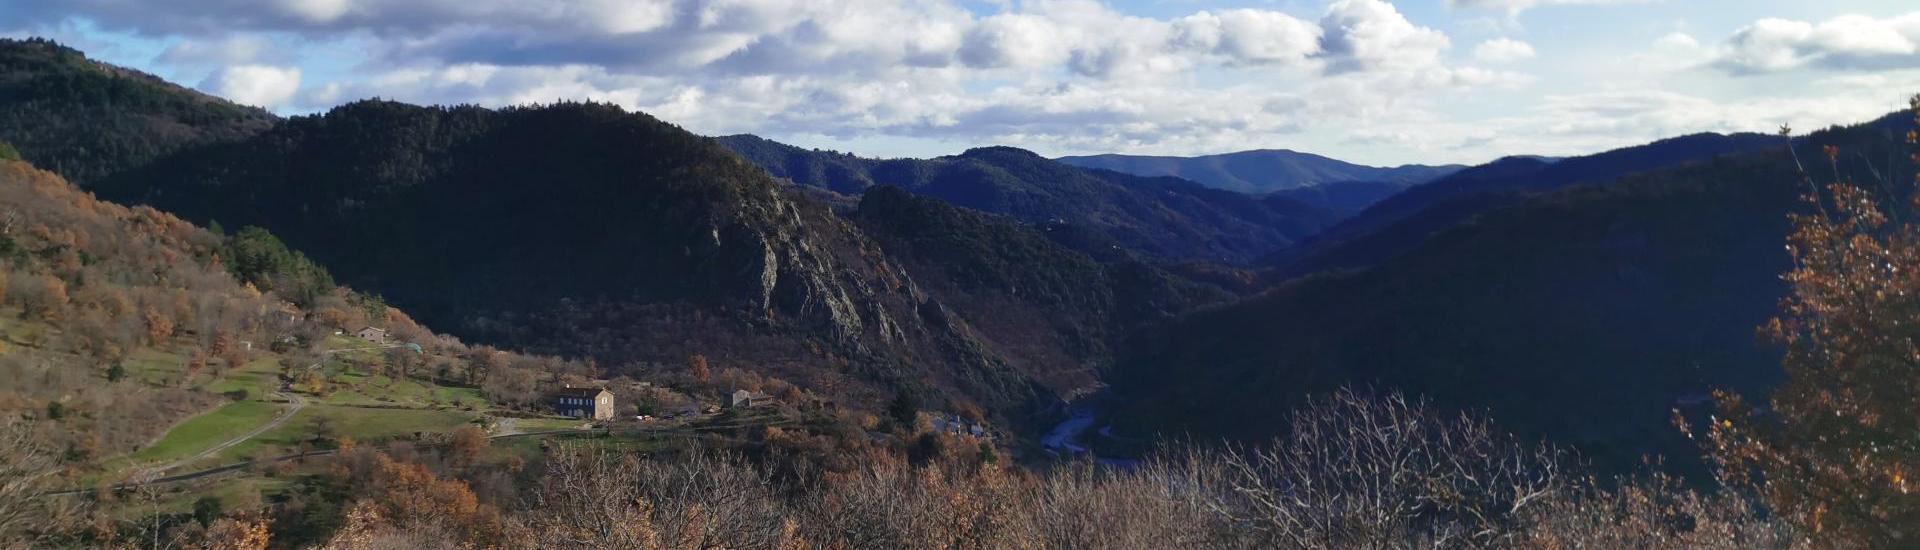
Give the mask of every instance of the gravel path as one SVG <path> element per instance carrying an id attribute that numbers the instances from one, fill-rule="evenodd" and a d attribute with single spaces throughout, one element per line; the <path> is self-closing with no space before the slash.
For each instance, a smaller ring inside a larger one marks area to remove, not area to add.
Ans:
<path id="1" fill-rule="evenodd" d="M 277 392 L 273 394 L 287 398 L 292 405 L 271 420 L 246 433 L 187 457 L 182 458 L 171 463 L 146 469 L 146 473 L 156 475 L 170 471 L 211 456 L 279 427 L 295 415 L 307 405 L 307 401 L 296 394 Z"/>

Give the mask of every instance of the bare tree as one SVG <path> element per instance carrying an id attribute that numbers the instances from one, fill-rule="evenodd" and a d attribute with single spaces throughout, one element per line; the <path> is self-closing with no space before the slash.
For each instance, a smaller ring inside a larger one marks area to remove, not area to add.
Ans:
<path id="1" fill-rule="evenodd" d="M 535 503 L 537 512 L 531 522 L 542 542 L 554 547 L 689 548 L 778 548 L 786 538 L 787 511 L 782 500 L 773 492 L 769 472 L 736 456 L 695 448 L 670 461 L 647 460 L 584 446 L 560 445 L 549 454 L 549 476 Z"/>
<path id="2" fill-rule="evenodd" d="M 618 457 L 579 446 L 562 444 L 550 452 L 542 487 L 535 497 L 535 508 L 540 511 L 531 521 L 537 545 L 548 548 L 616 548 L 649 549 L 660 548 L 659 537 L 652 524 L 653 507 L 640 493 L 639 468 L 632 457 Z"/>
<path id="3" fill-rule="evenodd" d="M 49 525 L 48 519 L 61 516 L 50 512 L 65 503 L 60 497 L 41 495 L 46 483 L 57 470 L 57 464 L 23 422 L 15 420 L 0 423 L 0 546 L 32 546 Z"/>
<path id="4" fill-rule="evenodd" d="M 1259 532 L 1273 544 L 1297 547 L 1387 548 L 1413 544 L 1424 547 L 1479 547 L 1511 537 L 1521 512 L 1569 489 L 1574 481 L 1564 471 L 1565 455 L 1553 447 L 1528 448 L 1495 428 L 1490 421 L 1468 415 L 1446 416 L 1400 395 L 1372 396 L 1347 389 L 1313 400 L 1294 412 L 1290 434 L 1263 449 L 1225 451 L 1220 457 L 1232 493 L 1215 504 L 1220 513 Z"/>

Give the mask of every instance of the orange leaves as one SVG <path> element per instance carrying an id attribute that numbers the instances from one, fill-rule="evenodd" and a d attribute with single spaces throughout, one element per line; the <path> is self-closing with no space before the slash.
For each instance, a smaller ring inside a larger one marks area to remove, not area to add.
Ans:
<path id="1" fill-rule="evenodd" d="M 402 529 L 417 528 L 445 529 L 460 535 L 462 540 L 484 547 L 497 545 L 505 535 L 505 527 L 497 512 L 490 507 L 482 505 L 469 487 L 459 480 L 439 478 L 424 466 L 416 463 L 398 461 L 381 452 L 368 450 L 344 459 L 355 462 L 336 467 L 336 474 L 345 476 L 358 487 L 363 499 L 350 520 L 350 532 L 357 529 L 363 532 L 379 530 L 382 524 Z"/>
<path id="2" fill-rule="evenodd" d="M 1920 428 L 1920 410 L 1914 407 L 1911 395 L 1919 386 L 1920 320 L 1920 228 L 1911 221 L 1920 210 L 1920 196 L 1884 196 L 1895 191 L 1835 182 L 1825 186 L 1826 200 L 1808 202 L 1833 206 L 1817 215 L 1793 215 L 1788 250 L 1795 264 L 1783 278 L 1792 288 L 1779 313 L 1762 331 L 1786 347 L 1784 366 L 1789 379 L 1773 393 L 1771 414 L 1756 415 L 1736 398 L 1721 402 L 1722 419 L 1709 428 L 1706 449 L 1728 483 L 1763 496 L 1772 511 L 1837 546 L 1893 546 L 1901 535 L 1890 526 L 1920 524 L 1920 500 L 1907 487 L 1909 472 L 1920 466 L 1920 451 L 1907 442 Z M 1838 162 L 1838 149 L 1823 149 L 1830 162 Z M 1920 144 L 1920 135 L 1908 134 L 1907 143 Z M 1920 95 L 1913 104 L 1920 116 Z"/>
<path id="3" fill-rule="evenodd" d="M 455 467 L 464 468 L 471 466 L 487 451 L 490 443 L 485 432 L 475 426 L 462 426 L 453 432 L 449 448 L 450 457 Z"/>
<path id="4" fill-rule="evenodd" d="M 269 521 L 263 519 L 223 518 L 216 521 L 209 526 L 204 539 L 199 547 L 208 550 L 263 550 L 267 548 L 271 536 L 268 529 Z"/>
<path id="5" fill-rule="evenodd" d="M 144 311 L 142 315 L 143 324 L 145 331 L 147 346 L 160 346 L 172 336 L 175 326 L 171 317 L 150 305 Z"/>
<path id="6" fill-rule="evenodd" d="M 687 364 L 692 375 L 696 380 L 702 383 L 710 382 L 712 378 L 712 374 L 708 360 L 704 355 L 698 354 L 688 357 Z"/>

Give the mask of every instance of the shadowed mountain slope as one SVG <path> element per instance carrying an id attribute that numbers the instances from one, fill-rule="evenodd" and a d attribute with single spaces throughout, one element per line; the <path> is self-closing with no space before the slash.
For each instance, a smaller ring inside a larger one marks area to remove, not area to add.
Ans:
<path id="1" fill-rule="evenodd" d="M 154 205 L 196 220 L 266 227 L 329 266 L 345 282 L 373 291 L 464 338 L 560 355 L 597 357 L 604 365 L 681 364 L 691 354 L 705 354 L 716 367 L 735 366 L 770 373 L 868 403 L 883 402 L 891 387 L 924 385 L 1004 411 L 1044 402 L 1045 391 L 973 336 L 965 320 L 933 315 L 940 306 L 858 229 L 815 202 L 798 196 L 711 141 L 649 117 L 605 105 L 573 104 L 494 110 L 472 107 L 438 108 L 368 100 L 343 106 L 322 115 L 294 118 L 252 139 L 195 149 L 95 185 L 102 196 Z"/>
<path id="2" fill-rule="evenodd" d="M 1379 385 L 1428 396 L 1447 406 L 1489 410 L 1504 425 L 1530 436 L 1578 445 L 1604 466 L 1625 469 L 1649 451 L 1673 457 L 1695 456 L 1690 442 L 1668 424 L 1670 412 L 1719 387 L 1757 393 L 1779 377 L 1778 352 L 1755 342 L 1755 329 L 1772 315 L 1784 291 L 1786 213 L 1801 205 L 1794 164 L 1783 150 L 1729 156 L 1531 196 L 1509 197 L 1369 268 L 1298 278 L 1253 298 L 1189 315 L 1131 349 L 1112 379 L 1124 431 L 1221 436 L 1250 442 L 1275 435 L 1280 424 L 1256 420 L 1276 418 L 1303 396 L 1348 384 Z M 1857 180 L 1910 181 L 1912 165 L 1881 165 L 1902 147 L 1906 127 L 1885 121 L 1818 134 L 1798 145 L 1803 157 L 1815 157 L 1820 146 L 1834 144 L 1849 153 L 1841 172 Z M 1543 167 L 1530 161 L 1512 168 L 1537 174 Z"/>
<path id="3" fill-rule="evenodd" d="M 1783 148 L 1784 142 L 1779 138 L 1754 134 L 1696 134 L 1580 157 L 1552 160 L 1529 157 L 1512 157 L 1467 169 L 1391 196 L 1317 234 L 1296 247 L 1284 250 L 1267 261 L 1289 276 L 1327 270 L 1371 265 L 1416 246 L 1430 235 L 1485 211 L 1518 202 L 1528 195 L 1585 183 L 1605 183 L 1627 175 L 1711 159 L 1717 156 Z"/>

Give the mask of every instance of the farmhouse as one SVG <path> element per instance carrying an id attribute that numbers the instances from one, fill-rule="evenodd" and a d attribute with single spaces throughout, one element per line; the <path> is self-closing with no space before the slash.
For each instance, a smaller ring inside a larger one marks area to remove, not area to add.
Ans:
<path id="1" fill-rule="evenodd" d="M 560 415 L 576 418 L 599 420 L 611 419 L 615 413 L 613 393 L 603 388 L 595 387 L 569 387 L 555 391 L 550 399 L 553 409 Z"/>
<path id="2" fill-rule="evenodd" d="M 387 330 L 370 326 L 366 326 L 354 332 L 354 335 L 368 342 L 376 344 L 385 344 L 387 341 Z"/>

